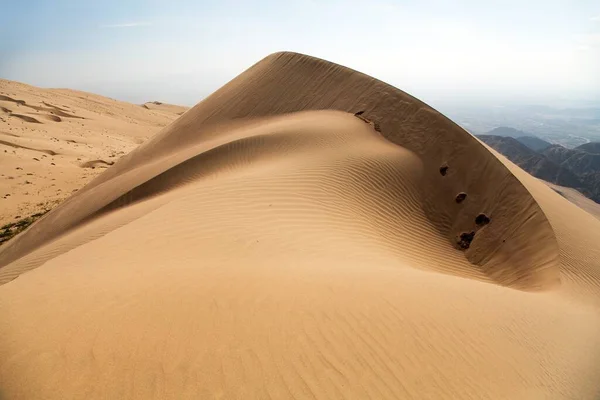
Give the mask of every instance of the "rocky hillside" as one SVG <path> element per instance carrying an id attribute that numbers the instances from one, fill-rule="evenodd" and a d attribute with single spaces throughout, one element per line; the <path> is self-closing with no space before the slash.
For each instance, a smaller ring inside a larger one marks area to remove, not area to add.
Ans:
<path id="1" fill-rule="evenodd" d="M 574 188 L 593 200 L 600 204 L 600 154 L 594 152 L 600 148 L 600 143 L 589 143 L 573 149 L 569 149 L 559 145 L 551 145 L 538 151 L 536 151 L 522 143 L 519 139 L 512 137 L 492 135 L 479 135 L 478 138 L 504 155 L 513 162 L 534 176 L 549 182 L 563 186 Z"/>
<path id="2" fill-rule="evenodd" d="M 540 151 L 552 146 L 552 144 L 535 136 L 524 136 L 522 137 L 517 137 L 516 139 L 531 149 L 535 151 Z"/>

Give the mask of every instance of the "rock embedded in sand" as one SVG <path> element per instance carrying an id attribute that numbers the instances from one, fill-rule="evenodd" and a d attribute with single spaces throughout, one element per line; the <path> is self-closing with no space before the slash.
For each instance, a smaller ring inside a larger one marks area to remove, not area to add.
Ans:
<path id="1" fill-rule="evenodd" d="M 448 168 L 449 168 L 447 164 L 443 164 L 439 169 L 441 175 L 444 176 L 447 174 Z"/>
<path id="2" fill-rule="evenodd" d="M 483 226 L 488 224 L 490 223 L 490 219 L 486 214 L 482 213 L 480 213 L 475 219 L 475 223 L 479 226 Z"/>
<path id="3" fill-rule="evenodd" d="M 455 198 L 456 203 L 462 203 L 467 197 L 467 193 L 463 192 L 461 192 L 457 194 Z"/>
<path id="4" fill-rule="evenodd" d="M 469 248 L 471 243 L 474 240 L 475 232 L 473 231 L 469 232 L 464 232 L 459 235 L 457 242 L 460 248 L 465 250 Z"/>

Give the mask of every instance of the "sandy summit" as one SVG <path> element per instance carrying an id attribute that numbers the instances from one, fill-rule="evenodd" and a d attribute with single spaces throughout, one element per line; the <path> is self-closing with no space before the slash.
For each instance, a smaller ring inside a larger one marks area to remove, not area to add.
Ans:
<path id="1" fill-rule="evenodd" d="M 136 134 L 112 130 L 106 140 L 136 143 L 134 138 L 151 137 L 112 165 L 109 153 L 83 159 L 71 145 L 19 140 L 19 131 L 0 134 L 0 139 L 56 157 L 60 154 L 77 170 L 102 169 L 83 187 L 0 249 L 0 399 L 29 399 L 596 399 L 600 394 L 600 220 L 507 160 L 428 105 L 381 81 L 330 62 L 295 53 L 277 53 L 263 59 L 188 111 L 152 103 L 137 107 Z M 0 98 L 17 124 L 62 124 L 93 116 L 72 103 Z M 166 125 L 153 137 L 145 127 Z"/>

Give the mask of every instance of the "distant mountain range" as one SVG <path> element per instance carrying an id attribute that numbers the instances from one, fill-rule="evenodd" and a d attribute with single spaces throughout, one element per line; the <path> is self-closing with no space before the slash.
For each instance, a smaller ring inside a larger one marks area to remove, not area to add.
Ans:
<path id="1" fill-rule="evenodd" d="M 529 148 L 535 151 L 539 151 L 543 150 L 548 147 L 552 146 L 552 143 L 544 140 L 536 136 L 514 128 L 508 127 L 498 127 L 488 132 L 486 135 L 493 136 L 511 137 L 517 140 Z"/>
<path id="2" fill-rule="evenodd" d="M 578 146 L 578 149 L 582 150 L 589 153 L 596 154 L 600 154 L 600 142 L 591 142 Z"/>
<path id="3" fill-rule="evenodd" d="M 539 138 L 513 128 L 502 127 L 496 128 L 484 135 L 476 136 L 490 146 L 504 155 L 510 160 L 534 176 L 552 183 L 576 189 L 596 202 L 600 204 L 600 143 L 595 142 L 582 145 L 573 149 L 569 149 L 557 144 L 552 144 Z"/>
<path id="4" fill-rule="evenodd" d="M 535 151 L 542 151 L 553 145 L 551 143 L 537 137 L 533 136 L 522 136 L 515 139 L 517 140 L 526 146 Z"/>
<path id="5" fill-rule="evenodd" d="M 511 127 L 506 127 L 502 126 L 493 129 L 487 133 L 487 135 L 496 136 L 502 136 L 516 138 L 522 137 L 526 137 L 535 136 L 525 132 Z"/>

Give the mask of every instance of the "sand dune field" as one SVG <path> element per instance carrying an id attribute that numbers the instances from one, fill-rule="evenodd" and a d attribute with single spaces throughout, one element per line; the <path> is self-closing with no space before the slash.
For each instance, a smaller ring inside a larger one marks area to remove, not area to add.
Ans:
<path id="1" fill-rule="evenodd" d="M 276 52 L 254 65 L 112 165 L 13 240 L 0 247 L 0 399 L 584 399 L 598 399 L 600 392 L 600 220 L 521 170 L 426 104 L 387 84 L 347 68 L 302 54 Z M 121 129 L 111 128 L 107 140 L 124 141 L 129 147 L 182 110 L 147 102 Z M 26 134 L 26 120 L 12 114 L 8 119 L 19 127 L 2 134 L 1 139 L 62 154 L 71 162 L 111 158 L 87 151 L 85 160 L 62 140 L 53 147 L 4 134 Z M 88 122 L 94 112 L 74 107 L 86 99 L 51 101 Z M 56 112 L 31 110 L 21 104 L 19 113 L 40 120 L 42 113 L 72 121 Z M 16 108 L 15 101 L 1 100 L 1 106 Z M 54 96 L 72 96 L 73 92 L 57 91 Z"/>
<path id="2" fill-rule="evenodd" d="M 185 112 L 186 108 L 157 102 L 135 105 L 84 92 L 62 89 L 42 89 L 16 82 L 0 79 L 0 226 L 54 206 L 84 185 L 142 142 Z"/>

